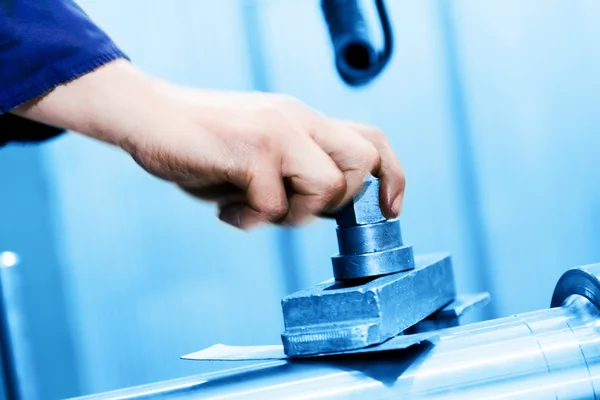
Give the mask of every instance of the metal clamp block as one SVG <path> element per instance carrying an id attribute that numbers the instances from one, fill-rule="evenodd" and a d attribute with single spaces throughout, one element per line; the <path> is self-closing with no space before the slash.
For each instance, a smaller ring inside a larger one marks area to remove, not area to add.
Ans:
<path id="1" fill-rule="evenodd" d="M 380 343 L 402 332 L 454 300 L 456 293 L 451 259 L 450 255 L 424 255 L 415 257 L 416 267 L 412 270 L 380 277 L 363 284 L 354 286 L 330 280 L 311 288 L 297 292 L 282 299 L 285 328 L 282 338 L 285 353 L 289 356 L 297 356 L 363 348 L 372 345 Z"/>

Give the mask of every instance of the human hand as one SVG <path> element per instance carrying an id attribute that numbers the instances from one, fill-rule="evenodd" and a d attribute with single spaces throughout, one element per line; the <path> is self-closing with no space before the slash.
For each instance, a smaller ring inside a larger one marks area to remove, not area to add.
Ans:
<path id="1" fill-rule="evenodd" d="M 122 147 L 146 170 L 157 177 L 173 182 L 193 196 L 217 203 L 221 220 L 243 229 L 266 223 L 297 225 L 316 215 L 332 212 L 355 196 L 370 173 L 380 179 L 380 203 L 384 215 L 389 218 L 397 217 L 401 211 L 405 182 L 403 171 L 384 135 L 374 127 L 328 118 L 289 96 L 254 92 L 221 92 L 181 87 L 149 77 L 125 61 L 116 61 L 55 90 L 33 103 L 21 107 L 14 112 L 20 115 L 77 131 Z"/>

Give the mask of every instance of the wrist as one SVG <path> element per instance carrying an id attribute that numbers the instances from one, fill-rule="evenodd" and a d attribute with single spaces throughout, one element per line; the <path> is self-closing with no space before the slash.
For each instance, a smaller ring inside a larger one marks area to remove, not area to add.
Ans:
<path id="1" fill-rule="evenodd" d="M 136 136 L 144 133 L 160 108 L 158 90 L 158 82 L 123 59 L 122 61 L 108 66 L 90 78 L 88 97 L 93 96 L 86 110 L 88 117 L 89 131 L 82 133 L 100 140 L 122 147 L 124 143 L 131 143 L 137 140 Z"/>
<path id="2" fill-rule="evenodd" d="M 137 125 L 156 110 L 154 103 L 156 98 L 156 82 L 125 60 L 116 60 L 105 65 L 68 83 L 59 86 L 43 96 L 16 108 L 10 112 L 23 117 L 84 134 L 115 145 L 131 140 L 128 136 L 133 134 Z"/>

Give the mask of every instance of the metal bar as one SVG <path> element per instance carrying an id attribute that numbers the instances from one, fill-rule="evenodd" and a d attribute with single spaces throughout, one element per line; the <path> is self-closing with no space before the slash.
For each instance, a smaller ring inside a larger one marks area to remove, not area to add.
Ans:
<path id="1" fill-rule="evenodd" d="M 0 398 L 10 400 L 20 399 L 19 380 L 17 370 L 12 328 L 11 313 L 16 310 L 13 310 L 14 296 L 12 292 L 13 277 L 14 273 L 13 268 L 18 264 L 18 258 L 15 253 L 7 251 L 0 253 L 0 353 L 1 375 L 2 383 L 0 393 Z"/>
<path id="2" fill-rule="evenodd" d="M 594 386 L 600 378 L 600 311 L 583 297 L 576 295 L 570 297 L 564 306 L 439 331 L 440 337 L 433 345 L 416 346 L 407 350 L 369 355 L 357 355 L 345 357 L 331 357 L 317 360 L 273 362 L 215 374 L 205 375 L 94 396 L 86 399 L 140 399 L 157 398 L 250 399 L 363 399 L 367 398 L 438 399 L 496 399 L 508 397 L 512 399 L 593 399 L 600 394 L 600 388 Z"/>

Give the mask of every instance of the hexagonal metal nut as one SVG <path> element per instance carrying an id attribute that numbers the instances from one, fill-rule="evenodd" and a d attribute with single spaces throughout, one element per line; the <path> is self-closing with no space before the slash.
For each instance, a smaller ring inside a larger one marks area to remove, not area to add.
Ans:
<path id="1" fill-rule="evenodd" d="M 365 182 L 361 191 L 350 203 L 336 213 L 336 220 L 339 227 L 350 227 L 360 225 L 371 224 L 385 221 L 386 220 L 381 211 L 379 204 L 379 181 L 376 179 L 371 179 Z"/>

